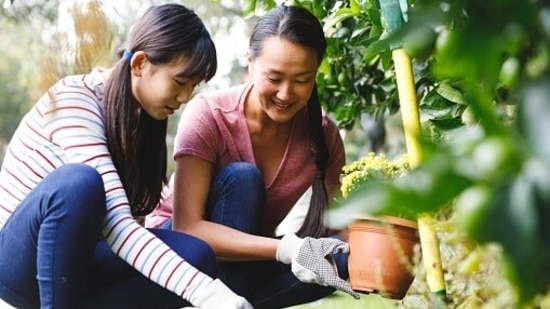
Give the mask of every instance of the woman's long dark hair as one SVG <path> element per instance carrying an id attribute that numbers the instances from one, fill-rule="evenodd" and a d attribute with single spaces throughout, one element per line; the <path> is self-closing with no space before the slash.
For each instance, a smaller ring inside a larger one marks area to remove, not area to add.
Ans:
<path id="1" fill-rule="evenodd" d="M 106 84 L 104 97 L 107 144 L 116 168 L 126 192 L 134 216 L 144 216 L 152 211 L 160 199 L 162 187 L 166 183 L 167 155 L 166 137 L 167 129 L 167 120 L 155 120 L 146 113 L 132 94 L 130 67 L 130 60 L 122 57 L 115 65 Z M 182 76 L 208 81 L 213 77 L 217 69 L 216 50 L 213 42 L 201 19 L 191 10 L 179 4 L 166 4 L 150 7 L 135 24 L 130 35 L 126 48 L 129 52 L 144 51 L 152 64 L 167 64 L 177 60 L 185 60 L 188 64 Z"/>
<path id="2" fill-rule="evenodd" d="M 263 42 L 268 38 L 275 36 L 283 38 L 297 44 L 310 48 L 315 51 L 319 66 L 325 54 L 327 44 L 322 27 L 318 19 L 306 9 L 298 6 L 286 6 L 282 5 L 272 10 L 260 18 L 252 33 L 249 46 L 251 59 L 255 59 L 261 52 Z M 313 160 L 317 169 L 312 186 L 312 195 L 308 212 L 303 224 L 297 233 L 300 237 L 307 236 L 318 237 L 324 235 L 327 230 L 323 225 L 323 215 L 328 206 L 328 199 L 325 184 L 325 172 L 328 162 L 328 150 L 322 123 L 322 112 L 316 84 L 307 104 L 309 142 Z"/>

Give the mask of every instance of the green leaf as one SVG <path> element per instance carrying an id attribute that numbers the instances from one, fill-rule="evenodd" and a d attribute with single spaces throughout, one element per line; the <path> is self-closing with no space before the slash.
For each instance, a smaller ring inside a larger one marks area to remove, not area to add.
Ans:
<path id="1" fill-rule="evenodd" d="M 356 14 L 359 14 L 361 12 L 361 8 L 357 0 L 350 0 L 350 7 L 352 11 Z"/>
<path id="2" fill-rule="evenodd" d="M 322 20 L 323 19 L 327 16 L 329 12 L 326 11 L 322 2 L 323 1 L 312 1 L 312 8 L 313 12 L 318 18 Z"/>
<path id="3" fill-rule="evenodd" d="M 255 15 L 256 5 L 256 0 L 244 0 L 243 7 L 243 12 L 244 18 L 249 18 Z"/>
<path id="4" fill-rule="evenodd" d="M 372 43 L 366 48 L 365 53 L 363 57 L 363 61 L 365 62 L 369 62 L 384 51 L 389 50 L 390 42 L 390 41 L 385 39 L 381 39 Z"/>
<path id="5" fill-rule="evenodd" d="M 537 177 L 533 174 L 538 174 L 540 171 L 548 171 L 548 166 L 542 168 L 535 165 L 527 164 L 519 176 L 500 186 L 491 193 L 492 199 L 477 226 L 474 230 L 470 231 L 472 238 L 482 243 L 496 242 L 502 246 L 505 258 L 506 274 L 510 280 L 520 287 L 520 301 L 524 302 L 529 300 L 536 295 L 545 291 L 550 283 L 550 277 L 539 275 L 550 271 L 550 246 L 547 239 L 548 235 L 548 229 L 544 220 L 548 215 L 548 209 L 544 209 L 550 200 L 541 198 L 540 192 L 537 186 Z M 546 172 L 545 183 L 548 184 L 548 173 Z"/>
<path id="6" fill-rule="evenodd" d="M 320 67 L 319 68 L 319 72 L 324 74 L 328 76 L 331 74 L 331 67 L 326 57 L 322 60 Z"/>
<path id="7" fill-rule="evenodd" d="M 463 95 L 461 91 L 453 87 L 448 80 L 443 80 L 439 85 L 436 90 L 438 94 L 442 95 L 441 96 L 449 101 L 460 104 L 466 104 L 466 102 Z"/>
<path id="8" fill-rule="evenodd" d="M 453 118 L 448 116 L 444 116 L 442 117 L 434 118 L 429 120 L 433 125 L 440 129 L 445 130 L 450 130 L 458 128 L 462 126 L 463 124 L 461 119 L 459 118 Z"/>
<path id="9" fill-rule="evenodd" d="M 358 12 L 354 12 L 351 8 L 342 8 L 335 12 L 330 15 L 325 22 L 323 27 L 326 31 L 336 26 L 344 20 L 358 15 Z"/>
<path id="10" fill-rule="evenodd" d="M 388 50 L 383 51 L 381 57 L 382 63 L 381 61 L 382 68 L 386 71 L 388 71 L 393 68 L 393 62 L 392 51 L 388 49 Z"/>
<path id="11" fill-rule="evenodd" d="M 352 31 L 351 38 L 354 39 L 360 39 L 363 35 L 369 31 L 369 29 L 365 27 L 361 27 L 363 28 L 359 28 Z"/>
<path id="12" fill-rule="evenodd" d="M 383 29 L 384 28 L 382 24 L 381 18 L 381 14 L 380 10 L 376 9 L 368 9 L 366 12 L 369 17 L 369 18 L 373 25 L 381 29 Z"/>
<path id="13" fill-rule="evenodd" d="M 269 10 L 277 6 L 277 2 L 274 0 L 264 0 L 267 4 L 267 10 Z"/>
<path id="14" fill-rule="evenodd" d="M 548 160 L 550 157 L 550 103 L 550 78 L 547 77 L 539 81 L 531 83 L 524 88 L 522 92 L 522 102 L 518 106 L 518 125 L 520 132 L 527 142 L 530 149 L 535 153 Z"/>

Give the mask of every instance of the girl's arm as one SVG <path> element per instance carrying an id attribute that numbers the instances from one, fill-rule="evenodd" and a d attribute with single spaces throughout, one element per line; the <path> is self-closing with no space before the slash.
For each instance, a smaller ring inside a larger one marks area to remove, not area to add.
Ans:
<path id="1" fill-rule="evenodd" d="M 186 299 L 192 299 L 195 291 L 199 291 L 211 283 L 213 279 L 199 271 L 180 257 L 158 238 L 137 223 L 132 216 L 128 200 L 126 194 L 107 148 L 103 116 L 97 97 L 93 90 L 87 87 L 66 86 L 65 81 L 50 91 L 51 100 L 43 106 L 44 126 L 51 142 L 58 145 L 64 152 L 66 163 L 84 163 L 96 168 L 102 176 L 105 186 L 107 211 L 102 230 L 107 242 L 115 253 L 133 267 L 151 280 Z"/>

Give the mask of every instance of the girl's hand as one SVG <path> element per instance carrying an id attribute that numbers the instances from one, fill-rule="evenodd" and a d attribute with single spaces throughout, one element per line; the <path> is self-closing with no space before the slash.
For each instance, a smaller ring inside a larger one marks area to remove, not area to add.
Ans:
<path id="1" fill-rule="evenodd" d="M 194 295 L 190 301 L 194 306 L 203 309 L 217 309 L 221 308 L 234 309 L 253 309 L 252 305 L 244 298 L 236 294 L 230 289 L 219 279 L 215 279 L 205 288 L 197 292 L 198 295 Z"/>

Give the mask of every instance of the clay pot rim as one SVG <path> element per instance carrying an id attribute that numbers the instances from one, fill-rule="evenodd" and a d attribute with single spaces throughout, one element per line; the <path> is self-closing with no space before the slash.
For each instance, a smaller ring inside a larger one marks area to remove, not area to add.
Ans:
<path id="1" fill-rule="evenodd" d="M 386 215 L 382 216 L 359 215 L 353 217 L 355 218 L 354 222 L 350 223 L 350 226 L 362 221 L 375 221 L 388 223 L 407 227 L 416 229 L 419 227 L 418 226 L 417 222 L 412 220 L 399 217 Z"/>

